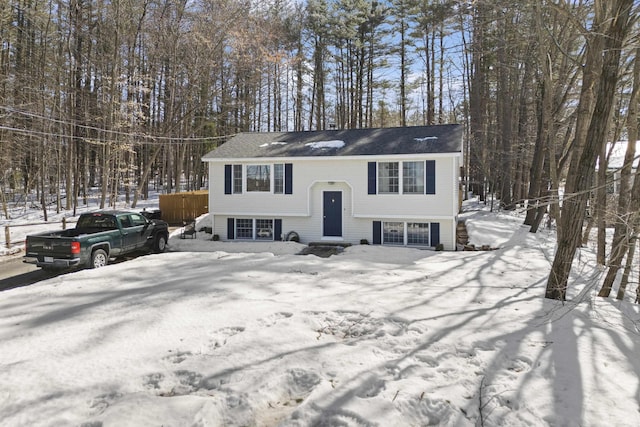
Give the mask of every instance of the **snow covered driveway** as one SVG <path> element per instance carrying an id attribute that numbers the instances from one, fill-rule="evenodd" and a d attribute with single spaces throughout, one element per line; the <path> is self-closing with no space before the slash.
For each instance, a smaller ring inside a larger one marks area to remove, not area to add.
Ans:
<path id="1" fill-rule="evenodd" d="M 63 275 L 29 286 L 0 293 L 0 417 L 3 425 L 169 426 L 402 426 L 435 425 L 464 426 L 483 425 L 639 425 L 637 351 L 640 339 L 629 327 L 628 315 L 602 302 L 595 316 L 589 303 L 565 306 L 542 299 L 549 260 L 534 240 L 515 225 L 502 250 L 487 252 L 434 252 L 411 249 L 356 246 L 329 258 L 294 255 L 302 247 L 292 242 L 242 246 L 231 243 L 172 241 L 172 249 L 185 251 L 145 256 L 115 265 Z"/>

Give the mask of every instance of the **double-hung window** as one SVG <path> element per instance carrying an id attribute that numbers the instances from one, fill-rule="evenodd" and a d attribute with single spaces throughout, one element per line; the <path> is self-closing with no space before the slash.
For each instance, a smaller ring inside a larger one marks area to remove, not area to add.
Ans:
<path id="1" fill-rule="evenodd" d="M 243 165 L 239 164 L 232 165 L 228 164 L 224 166 L 224 194 L 242 194 L 243 190 Z"/>
<path id="2" fill-rule="evenodd" d="M 409 162 L 405 161 L 403 164 L 403 186 L 402 190 L 403 194 L 424 194 L 425 192 L 424 182 L 425 174 L 424 167 L 425 163 L 420 161 L 416 162 Z"/>
<path id="3" fill-rule="evenodd" d="M 404 222 L 383 222 L 383 242 L 386 244 L 393 244 L 404 245 Z"/>
<path id="4" fill-rule="evenodd" d="M 430 240 L 429 223 L 397 222 L 382 222 L 382 243 L 388 245 L 397 245 L 430 246 Z"/>
<path id="5" fill-rule="evenodd" d="M 400 182 L 399 177 L 399 162 L 380 162 L 378 165 L 378 192 L 383 193 L 398 194 Z"/>
<path id="6" fill-rule="evenodd" d="M 410 245 L 429 246 L 429 223 L 407 223 L 407 244 Z"/>
<path id="7" fill-rule="evenodd" d="M 293 163 L 275 163 L 273 164 L 251 164 L 247 165 L 239 164 L 228 164 L 224 165 L 224 194 L 233 194 L 254 193 L 258 192 L 267 193 L 288 195 L 293 194 Z"/>
<path id="8" fill-rule="evenodd" d="M 233 194 L 241 194 L 242 192 L 243 180 L 242 165 L 237 164 L 239 165 L 233 165 Z"/>
<path id="9" fill-rule="evenodd" d="M 285 181 L 284 177 L 285 175 L 284 168 L 284 164 L 273 164 L 274 174 L 274 194 L 285 194 Z"/>
<path id="10" fill-rule="evenodd" d="M 274 240 L 274 219 L 269 219 L 236 218 L 238 219 L 232 220 L 232 225 L 235 229 L 234 231 L 232 227 L 234 239 L 245 240 Z"/>
<path id="11" fill-rule="evenodd" d="M 271 191 L 271 178 L 270 165 L 246 165 L 246 192 L 267 192 Z"/>
<path id="12" fill-rule="evenodd" d="M 273 223 L 273 219 L 256 219 L 256 240 L 274 240 Z"/>
<path id="13" fill-rule="evenodd" d="M 436 160 L 427 160 L 425 161 L 372 162 L 368 162 L 367 169 L 367 190 L 368 194 L 425 194 L 429 195 L 436 194 Z"/>
<path id="14" fill-rule="evenodd" d="M 253 239 L 253 219 L 236 219 L 235 224 L 236 226 L 235 235 L 237 239 Z"/>

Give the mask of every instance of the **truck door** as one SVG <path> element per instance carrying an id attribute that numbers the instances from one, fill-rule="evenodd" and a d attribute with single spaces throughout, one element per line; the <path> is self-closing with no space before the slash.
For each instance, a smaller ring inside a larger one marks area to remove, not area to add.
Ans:
<path id="1" fill-rule="evenodd" d="M 151 225 L 144 216 L 140 214 L 133 213 L 129 215 L 129 217 L 132 224 L 132 228 L 136 232 L 132 234 L 135 234 L 136 238 L 135 243 L 135 248 L 143 248 L 147 242 L 147 240 L 153 230 L 152 229 Z"/>
<path id="2" fill-rule="evenodd" d="M 122 247 L 122 252 L 130 252 L 136 249 L 137 243 L 140 233 L 141 227 L 135 227 L 131 220 L 130 215 L 124 215 L 119 217 L 122 229 L 123 242 Z"/>

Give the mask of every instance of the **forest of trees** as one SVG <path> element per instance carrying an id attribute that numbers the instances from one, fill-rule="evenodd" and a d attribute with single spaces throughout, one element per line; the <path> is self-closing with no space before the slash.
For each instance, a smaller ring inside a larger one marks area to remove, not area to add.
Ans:
<path id="1" fill-rule="evenodd" d="M 623 269 L 618 299 L 624 296 L 637 245 L 640 180 L 631 166 L 636 152 L 640 82 L 639 5 L 630 0 L 262 0 L 2 0 L 0 6 L 0 214 L 8 218 L 7 203 L 19 194 L 41 208 L 73 211 L 97 193 L 104 208 L 123 196 L 132 208 L 152 190 L 167 193 L 205 188 L 208 176 L 200 157 L 238 131 L 286 131 L 463 123 L 466 128 L 463 188 L 504 209 L 527 209 L 526 222 L 534 232 L 543 224 L 557 225 L 558 248 L 547 286 L 547 298 L 565 299 L 572 259 L 593 226 L 598 230 L 598 262 L 609 267 L 599 295 L 607 297 Z M 608 142 L 629 140 L 625 165 L 620 172 L 620 197 L 611 200 L 606 191 Z M 612 245 L 606 245 L 605 225 L 616 227 Z"/>

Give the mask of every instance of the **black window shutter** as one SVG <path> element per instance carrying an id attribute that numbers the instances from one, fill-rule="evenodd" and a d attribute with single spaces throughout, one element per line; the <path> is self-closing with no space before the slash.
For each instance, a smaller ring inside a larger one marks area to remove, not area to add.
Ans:
<path id="1" fill-rule="evenodd" d="M 227 194 L 232 194 L 232 165 L 225 165 L 224 168 L 224 177 L 225 181 L 224 186 L 224 193 Z"/>
<path id="2" fill-rule="evenodd" d="M 293 181 L 292 174 L 293 164 L 291 163 L 285 163 L 284 168 L 284 176 L 285 182 L 284 184 L 285 188 L 284 190 L 285 194 L 292 194 L 293 186 Z"/>
<path id="3" fill-rule="evenodd" d="M 282 240 L 282 220 L 280 219 L 275 219 L 274 222 L 274 240 L 278 241 Z"/>
<path id="4" fill-rule="evenodd" d="M 382 222 L 380 221 L 373 221 L 373 244 L 378 244 L 378 245 L 382 243 Z"/>
<path id="5" fill-rule="evenodd" d="M 440 244 L 440 224 L 438 223 L 431 223 L 430 226 L 431 246 L 434 247 Z"/>
<path id="6" fill-rule="evenodd" d="M 228 218 L 227 221 L 227 239 L 230 240 L 234 240 L 235 238 L 235 222 L 234 218 Z"/>
<path id="7" fill-rule="evenodd" d="M 436 194 L 435 170 L 436 164 L 435 160 L 427 160 L 425 166 L 425 186 L 426 194 Z"/>
<path id="8" fill-rule="evenodd" d="M 376 194 L 376 175 L 377 173 L 376 162 L 368 162 L 368 194 Z"/>

